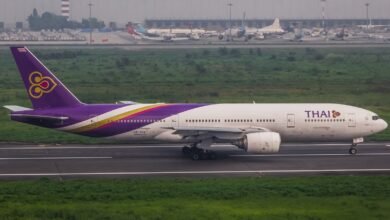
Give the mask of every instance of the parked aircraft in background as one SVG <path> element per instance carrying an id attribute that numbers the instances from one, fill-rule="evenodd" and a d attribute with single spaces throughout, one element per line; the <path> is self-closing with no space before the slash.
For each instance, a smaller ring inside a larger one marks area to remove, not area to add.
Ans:
<path id="1" fill-rule="evenodd" d="M 166 34 L 162 35 L 152 34 L 147 32 L 140 26 L 133 27 L 133 25 L 128 25 L 127 29 L 129 34 L 135 39 L 138 40 L 152 41 L 163 42 L 170 42 L 183 41 L 187 41 L 192 40 L 188 37 L 177 37 L 176 35 L 172 34 Z"/>
<path id="2" fill-rule="evenodd" d="M 328 36 L 329 38 L 327 39 L 338 41 L 336 40 L 340 40 L 342 41 L 346 39 L 348 36 L 349 38 L 349 34 L 346 32 L 345 27 L 341 28 L 340 30 L 336 30 L 336 32 L 331 32 L 333 31 L 328 32 Z"/>
<path id="3" fill-rule="evenodd" d="M 180 38 L 185 38 L 193 40 L 198 40 L 201 38 L 205 38 L 214 36 L 218 36 L 218 32 L 213 30 L 208 30 L 197 28 L 169 28 L 171 29 L 163 28 L 164 29 L 156 28 L 147 29 L 141 24 L 130 24 L 127 26 L 130 26 L 137 32 L 145 36 L 150 37 L 163 37 L 168 38 L 166 37 L 179 39 Z"/>
<path id="4" fill-rule="evenodd" d="M 284 38 L 282 39 L 287 40 L 293 42 L 303 42 L 305 35 L 304 37 L 304 33 L 302 29 L 301 28 L 297 29 L 299 28 L 295 29 L 294 28 L 294 32 L 288 33 L 282 37 Z"/>
<path id="5" fill-rule="evenodd" d="M 374 25 L 370 23 L 369 25 L 358 25 L 357 27 L 367 32 L 378 32 L 376 33 L 386 32 L 390 30 L 390 25 Z"/>
<path id="6" fill-rule="evenodd" d="M 276 18 L 273 23 L 272 25 L 261 28 L 254 28 L 246 27 L 245 30 L 245 34 L 248 39 L 252 39 L 252 38 L 261 40 L 267 38 L 275 37 L 275 36 L 284 34 L 287 32 L 281 27 L 279 18 Z"/>
<path id="7" fill-rule="evenodd" d="M 236 28 L 232 27 L 227 29 L 223 32 L 219 34 L 218 38 L 221 40 L 231 41 L 235 39 L 239 39 L 245 37 L 245 33 L 246 33 L 245 27 L 238 27 Z"/>
<path id="8" fill-rule="evenodd" d="M 356 154 L 356 144 L 363 142 L 364 137 L 380 132 L 387 128 L 387 123 L 376 114 L 364 109 L 346 105 L 336 104 L 171 104 L 160 103 L 154 104 L 143 104 L 130 102 L 121 104 L 86 104 L 82 102 L 69 90 L 25 47 L 12 47 L 11 50 L 18 67 L 33 108 L 29 108 L 17 106 L 4 106 L 11 111 L 10 116 L 12 120 L 20 122 L 90 137 L 98 137 L 128 142 L 185 143 L 192 147 L 183 147 L 183 152 L 195 160 L 203 158 L 215 158 L 216 154 L 211 151 L 203 150 L 215 143 L 230 143 L 250 153 L 258 154 L 279 152 L 281 142 L 305 141 L 348 141 L 353 142 L 349 153 Z"/>
<path id="9" fill-rule="evenodd" d="M 267 38 L 270 38 L 275 37 L 279 35 L 285 34 L 287 32 L 281 27 L 280 22 L 280 21 L 277 17 L 274 21 L 272 25 L 261 28 L 253 28 L 245 26 L 245 19 L 244 17 L 242 24 L 242 26 L 238 28 L 232 28 L 232 30 L 231 35 L 232 39 L 239 38 L 244 38 L 246 42 L 247 41 L 252 39 L 259 40 L 263 40 Z M 224 39 L 228 39 L 230 35 L 230 29 L 226 29 L 219 37 L 220 40 Z"/>

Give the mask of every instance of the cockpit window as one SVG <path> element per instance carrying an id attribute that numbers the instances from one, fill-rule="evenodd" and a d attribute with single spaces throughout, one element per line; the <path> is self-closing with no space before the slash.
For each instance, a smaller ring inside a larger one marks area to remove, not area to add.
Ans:
<path id="1" fill-rule="evenodd" d="M 381 118 L 378 116 L 372 116 L 372 120 L 379 120 Z"/>

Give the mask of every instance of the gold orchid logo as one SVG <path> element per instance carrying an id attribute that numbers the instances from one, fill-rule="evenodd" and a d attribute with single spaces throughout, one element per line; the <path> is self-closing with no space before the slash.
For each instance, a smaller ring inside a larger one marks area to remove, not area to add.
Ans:
<path id="1" fill-rule="evenodd" d="M 29 76 L 30 87 L 29 88 L 29 95 L 33 98 L 38 99 L 42 97 L 43 95 L 51 92 L 56 88 L 57 84 L 52 78 L 45 76 L 42 75 L 42 73 L 35 71 L 36 72 L 32 72 Z"/>

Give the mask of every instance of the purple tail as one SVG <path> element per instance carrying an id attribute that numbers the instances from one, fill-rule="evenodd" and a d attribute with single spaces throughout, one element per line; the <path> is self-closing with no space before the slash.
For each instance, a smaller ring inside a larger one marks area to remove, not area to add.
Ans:
<path id="1" fill-rule="evenodd" d="M 44 65 L 25 47 L 11 47 L 11 50 L 23 80 L 29 97 L 33 105 L 34 109 L 42 109 L 62 107 L 73 107 L 78 106 L 82 104 Z"/>

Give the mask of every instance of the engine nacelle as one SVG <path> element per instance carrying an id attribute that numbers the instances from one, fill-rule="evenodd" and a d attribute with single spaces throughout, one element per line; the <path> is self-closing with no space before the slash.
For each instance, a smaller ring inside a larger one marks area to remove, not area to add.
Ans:
<path id="1" fill-rule="evenodd" d="M 240 142 L 239 147 L 244 149 L 245 150 L 249 153 L 260 154 L 271 153 L 275 153 L 279 152 L 281 142 L 281 138 L 279 133 L 271 132 L 259 132 L 257 133 L 252 133 L 245 135 L 243 139 Z"/>

